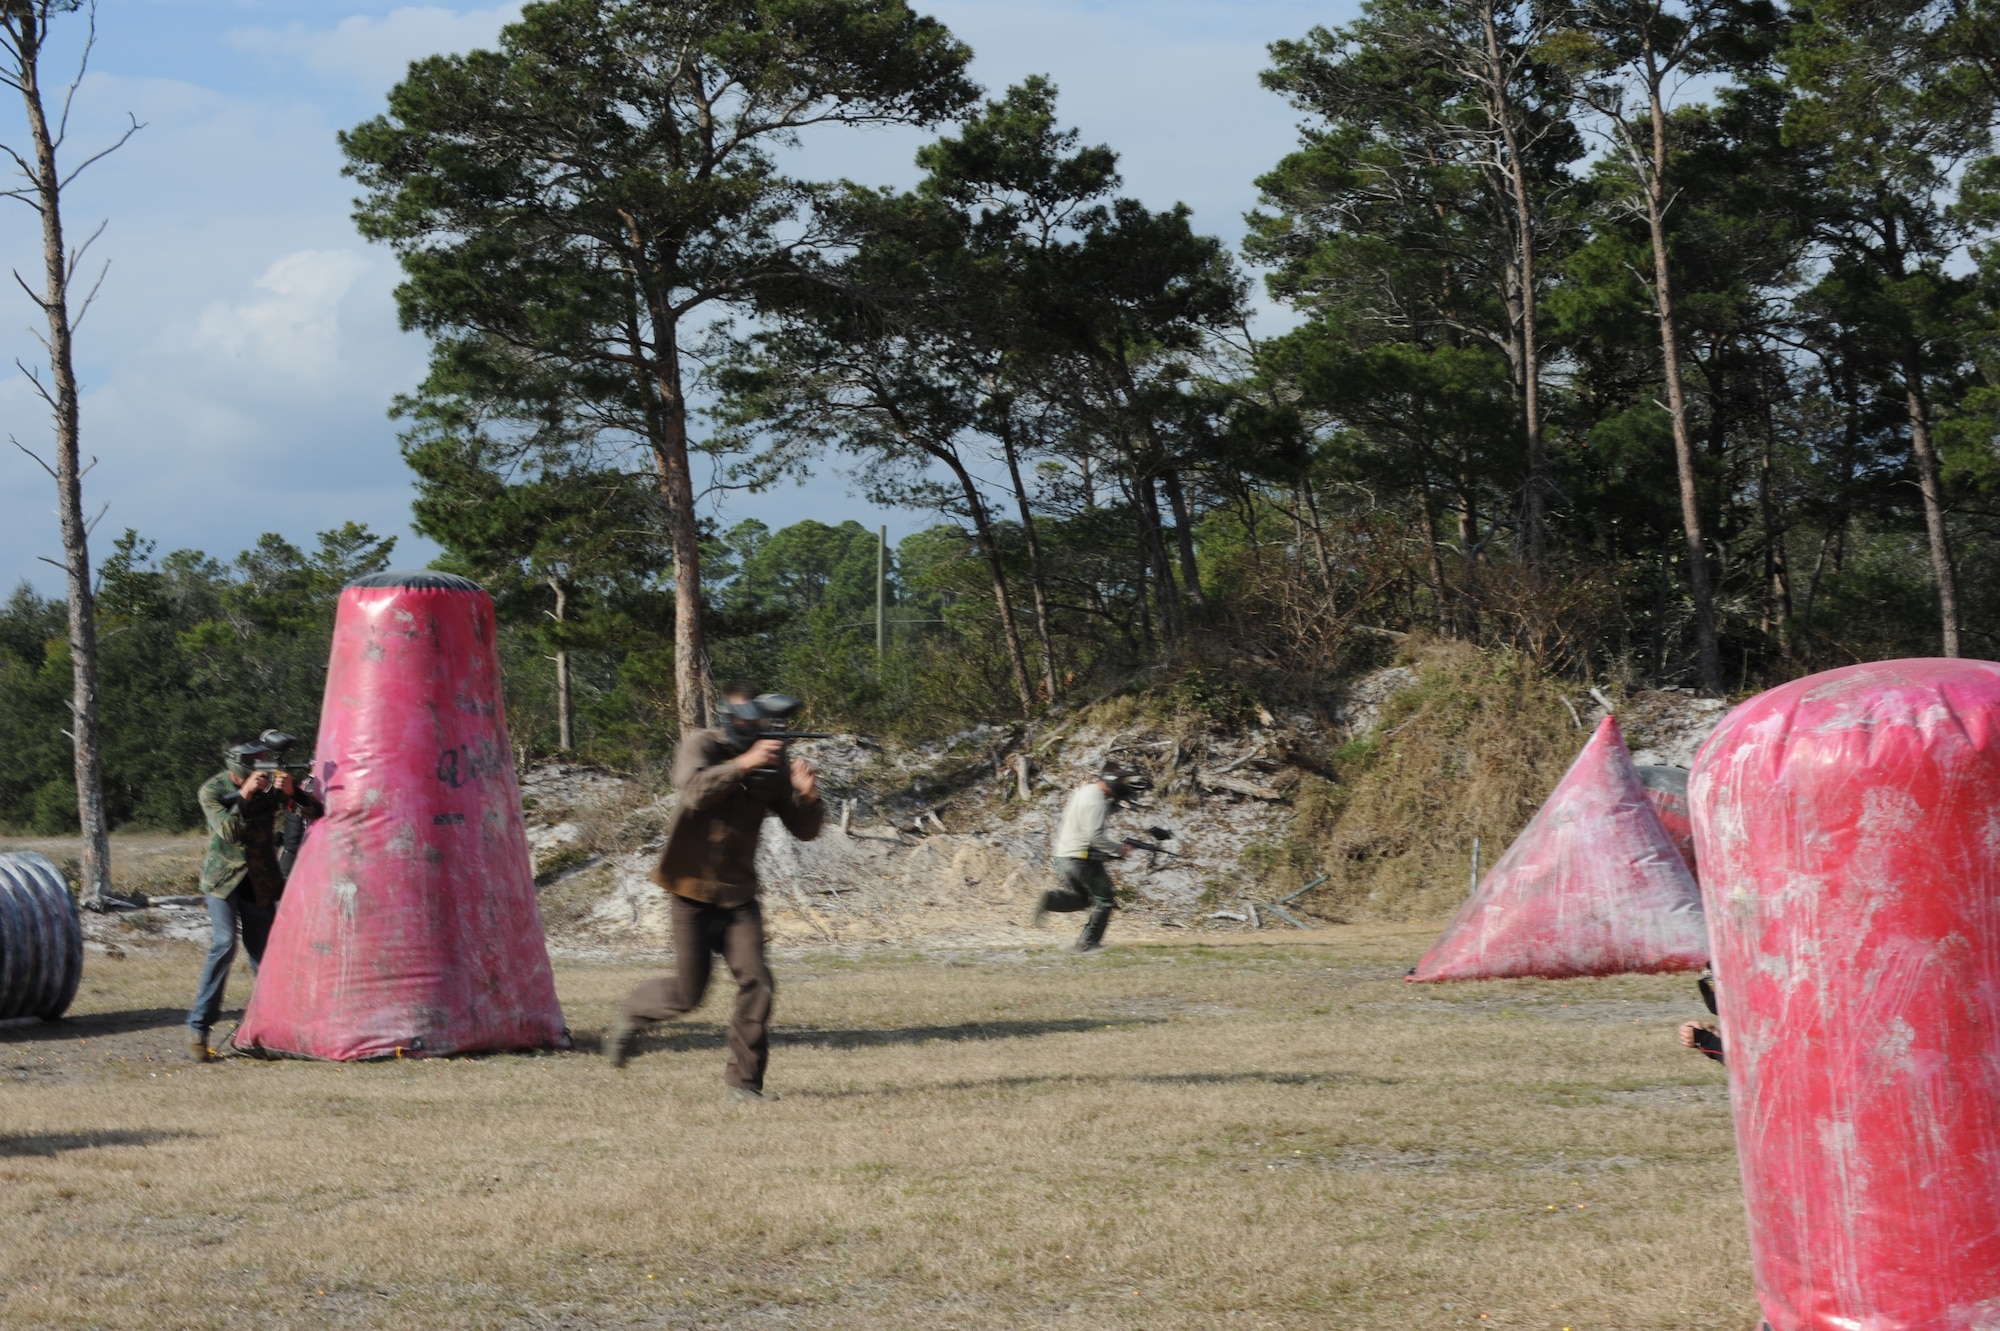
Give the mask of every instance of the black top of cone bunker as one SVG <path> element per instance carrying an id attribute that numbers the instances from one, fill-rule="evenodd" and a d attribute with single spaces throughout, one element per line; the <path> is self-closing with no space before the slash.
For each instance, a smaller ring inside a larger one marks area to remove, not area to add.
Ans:
<path id="1" fill-rule="evenodd" d="M 473 591 L 483 590 L 478 583 L 458 575 L 422 569 L 385 571 L 358 578 L 347 584 L 347 588 L 375 589 L 392 588 L 426 590 Z"/>

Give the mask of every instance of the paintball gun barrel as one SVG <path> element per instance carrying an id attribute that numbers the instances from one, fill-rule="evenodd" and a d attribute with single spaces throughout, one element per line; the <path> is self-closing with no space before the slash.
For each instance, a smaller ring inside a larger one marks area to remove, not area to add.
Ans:
<path id="1" fill-rule="evenodd" d="M 1153 838 L 1152 842 L 1143 841 L 1132 838 L 1124 838 L 1121 844 L 1132 849 L 1147 852 L 1155 856 L 1164 855 L 1173 858 L 1184 858 L 1179 853 L 1169 850 L 1156 842 L 1172 839 L 1174 834 L 1168 829 L 1156 826 L 1144 829 L 1147 835 Z"/>

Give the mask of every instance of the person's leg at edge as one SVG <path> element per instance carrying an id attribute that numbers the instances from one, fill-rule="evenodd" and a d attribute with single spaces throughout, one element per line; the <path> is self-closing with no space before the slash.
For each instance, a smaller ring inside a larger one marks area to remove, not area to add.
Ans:
<path id="1" fill-rule="evenodd" d="M 276 903 L 261 906 L 247 892 L 246 888 L 231 896 L 238 915 L 242 949 L 253 976 L 258 972 L 278 908 Z"/>
<path id="2" fill-rule="evenodd" d="M 1092 902 L 1091 911 L 1075 945 L 1076 951 L 1087 952 L 1099 949 L 1116 905 L 1115 892 L 1108 869 L 1102 863 L 1095 861 L 1079 861 L 1086 871 L 1084 878 Z"/>
<path id="3" fill-rule="evenodd" d="M 1058 887 L 1042 892 L 1034 911 L 1033 922 L 1039 924 L 1042 917 L 1049 913 L 1071 913 L 1086 909 L 1091 903 L 1092 898 L 1088 888 L 1078 879 L 1079 871 L 1088 868 L 1089 861 L 1064 858 L 1057 860 Z"/>
<path id="4" fill-rule="evenodd" d="M 643 982 L 628 993 L 621 1014 L 605 1035 L 605 1053 L 615 1067 L 624 1067 L 632 1042 L 639 1030 L 652 1022 L 676 1018 L 700 1006 L 711 974 L 712 952 L 720 944 L 717 907 L 676 895 L 670 895 L 670 919 L 675 961 L 675 973 Z"/>
<path id="5" fill-rule="evenodd" d="M 237 945 L 237 913 L 232 899 L 208 895 L 206 899 L 211 925 L 211 942 L 201 975 L 196 998 L 187 1018 L 190 1052 L 197 1061 L 208 1061 L 208 1036 L 220 1014 L 229 973 Z"/>
<path id="6" fill-rule="evenodd" d="M 774 983 L 765 954 L 764 928 L 759 903 L 755 899 L 729 911 L 722 938 L 722 955 L 738 987 L 728 1031 L 729 1054 L 724 1079 L 732 1091 L 745 1091 L 761 1096 L 768 1059 L 768 1023 L 773 1009 Z"/>

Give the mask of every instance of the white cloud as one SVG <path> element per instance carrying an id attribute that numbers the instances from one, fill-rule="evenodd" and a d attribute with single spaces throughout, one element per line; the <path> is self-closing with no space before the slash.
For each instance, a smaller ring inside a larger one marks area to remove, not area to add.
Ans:
<path id="1" fill-rule="evenodd" d="M 297 22 L 281 28 L 243 28 L 228 33 L 229 45 L 247 53 L 295 61 L 314 72 L 354 82 L 371 91 L 385 91 L 403 77 L 411 61 L 433 54 L 465 51 L 493 44 L 502 26 L 518 18 L 522 5 L 517 1 L 488 8 L 462 10 L 433 6 L 404 6 L 381 16 L 352 15 L 330 28 L 311 28 Z"/>
<path id="2" fill-rule="evenodd" d="M 251 296 L 237 303 L 213 302 L 198 317 L 193 343 L 196 348 L 301 384 L 325 383 L 336 377 L 341 365 L 341 305 L 371 264 L 369 258 L 352 250 L 302 250 L 276 259 L 253 284 Z"/>

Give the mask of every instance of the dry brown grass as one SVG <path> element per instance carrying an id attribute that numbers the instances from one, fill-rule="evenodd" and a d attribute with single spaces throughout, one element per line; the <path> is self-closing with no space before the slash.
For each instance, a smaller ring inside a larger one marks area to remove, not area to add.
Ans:
<path id="1" fill-rule="evenodd" d="M 1479 650 L 1464 644 L 1426 640 L 1412 646 L 1420 662 L 1418 683 L 1389 699 L 1373 736 L 1341 752 L 1338 784 L 1309 780 L 1300 789 L 1293 833 L 1311 852 L 1291 867 L 1293 878 L 1322 862 L 1330 878 L 1306 900 L 1315 913 L 1336 920 L 1407 920 L 1448 915 L 1468 896 L 1471 840 L 1480 837 L 1483 866 L 1491 866 L 1552 790 L 1586 739 L 1562 703 L 1558 686 L 1522 655 Z"/>
<path id="2" fill-rule="evenodd" d="M 192 894 L 198 890 L 201 865 L 206 845 L 204 833 L 132 832 L 111 835 L 112 888 L 116 893 L 161 896 Z M 0 836 L 0 852 L 35 850 L 57 863 L 73 885 L 77 881 L 81 842 L 77 837 L 24 837 Z"/>
<path id="3" fill-rule="evenodd" d="M 1043 953 L 780 957 L 776 1103 L 746 1108 L 722 1102 L 716 1006 L 651 1042 L 623 1075 L 585 1053 L 349 1066 L 233 1060 L 205 1067 L 172 1060 L 197 956 L 185 946 L 92 964 L 77 1013 L 137 1015 L 0 1031 L 0 1325 L 11 1327 L 842 1327 L 1747 1328 L 1752 1318 L 1738 1184 L 1719 1070 L 1675 1048 L 1670 1027 L 1694 1008 L 1684 977 L 1410 987 L 1398 978 L 1430 931 L 1378 926 L 1219 946 L 1120 948 L 1088 960 Z M 589 1041 L 639 968 L 566 965 L 557 976 L 572 1024 Z"/>

